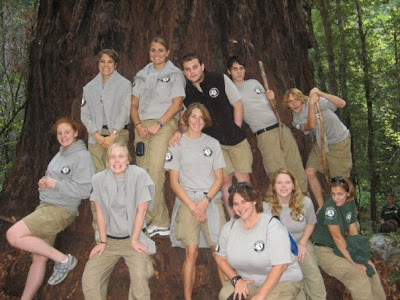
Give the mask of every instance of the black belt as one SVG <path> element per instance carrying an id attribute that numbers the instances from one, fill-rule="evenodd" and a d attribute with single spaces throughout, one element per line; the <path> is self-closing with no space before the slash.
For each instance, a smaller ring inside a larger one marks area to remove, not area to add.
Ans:
<path id="1" fill-rule="evenodd" d="M 107 129 L 108 131 L 108 126 L 107 125 L 103 125 L 102 127 L 103 129 Z M 128 125 L 126 125 L 121 129 L 128 129 Z"/>
<path id="2" fill-rule="evenodd" d="M 130 238 L 129 234 L 128 236 L 118 237 L 107 235 L 108 238 L 120 240 L 126 239 Z"/>
<path id="3" fill-rule="evenodd" d="M 316 246 L 326 247 L 331 248 L 332 248 L 332 247 L 325 245 L 315 242 L 311 242 Z"/>
<path id="4" fill-rule="evenodd" d="M 260 130 L 256 132 L 256 135 L 258 135 L 264 132 L 266 132 L 279 127 L 279 123 L 277 123 L 273 125 Z"/>

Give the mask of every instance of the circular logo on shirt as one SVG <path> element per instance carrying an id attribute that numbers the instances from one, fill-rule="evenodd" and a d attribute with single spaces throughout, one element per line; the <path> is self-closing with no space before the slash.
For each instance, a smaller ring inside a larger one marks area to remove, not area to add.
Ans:
<path id="1" fill-rule="evenodd" d="M 325 213 L 325 217 L 330 220 L 334 219 L 336 216 L 336 211 L 334 207 L 327 207 Z"/>
<path id="2" fill-rule="evenodd" d="M 135 82 L 133 82 L 132 85 L 133 88 L 135 86 Z"/>
<path id="3" fill-rule="evenodd" d="M 350 223 L 352 218 L 352 213 L 350 212 L 349 211 L 346 215 L 346 221 Z"/>
<path id="4" fill-rule="evenodd" d="M 320 117 L 319 113 L 316 113 L 316 116 L 319 120 L 320 118 Z"/>
<path id="5" fill-rule="evenodd" d="M 208 157 L 212 156 L 212 149 L 209 147 L 207 147 L 203 149 L 203 152 L 204 156 Z"/>
<path id="6" fill-rule="evenodd" d="M 82 107 L 86 104 L 86 100 L 82 98 L 81 103 L 81 107 Z"/>
<path id="7" fill-rule="evenodd" d="M 262 92 L 262 91 L 259 87 L 255 87 L 254 90 L 256 94 L 261 94 Z"/>
<path id="8" fill-rule="evenodd" d="M 70 173 L 71 170 L 69 166 L 64 166 L 61 171 L 62 174 L 66 174 Z"/>
<path id="9" fill-rule="evenodd" d="M 166 154 L 166 156 L 165 160 L 168 162 L 172 161 L 173 157 L 172 153 L 168 150 Z"/>
<path id="10" fill-rule="evenodd" d="M 217 244 L 215 250 L 215 252 L 219 252 L 220 251 L 220 247 L 219 244 Z"/>
<path id="11" fill-rule="evenodd" d="M 300 124 L 297 124 L 296 123 L 295 128 L 300 130 L 301 129 L 301 125 Z"/>
<path id="12" fill-rule="evenodd" d="M 165 83 L 166 83 L 170 81 L 170 77 L 164 77 L 160 80 Z"/>
<path id="13" fill-rule="evenodd" d="M 253 245 L 253 247 L 254 251 L 258 253 L 262 252 L 265 248 L 265 244 L 264 241 L 260 240 L 257 240 Z"/>
<path id="14" fill-rule="evenodd" d="M 214 98 L 218 97 L 219 93 L 219 90 L 216 88 L 214 87 L 209 90 L 209 95 L 213 98 Z"/>
<path id="15" fill-rule="evenodd" d="M 305 218 L 303 214 L 300 214 L 299 217 L 299 221 L 302 222 L 303 222 Z"/>

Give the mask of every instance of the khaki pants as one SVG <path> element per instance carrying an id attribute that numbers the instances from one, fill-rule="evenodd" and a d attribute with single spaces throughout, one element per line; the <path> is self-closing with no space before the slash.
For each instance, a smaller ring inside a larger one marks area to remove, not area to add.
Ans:
<path id="1" fill-rule="evenodd" d="M 278 282 L 272 290 L 263 300 L 290 300 L 295 299 L 301 288 L 301 282 Z M 234 292 L 234 288 L 229 280 L 224 282 L 223 286 L 219 294 L 219 300 L 225 300 Z M 255 286 L 249 283 L 248 287 L 250 294 L 247 299 L 250 299 L 256 294 L 260 287 Z"/>
<path id="2" fill-rule="evenodd" d="M 96 169 L 96 173 L 100 172 L 106 169 L 106 159 L 107 159 L 106 155 L 108 149 L 101 146 L 97 144 L 98 143 L 94 144 L 88 143 L 88 149 L 91 155 L 95 165 Z M 128 145 L 129 139 L 129 131 L 125 129 L 121 129 L 119 133 L 114 142 L 119 142 Z M 96 210 L 95 203 L 91 201 L 91 209 L 93 218 L 92 223 L 92 227 L 95 232 L 97 231 L 97 214 Z M 102 129 L 101 135 L 110 135 L 110 131 L 106 129 Z"/>
<path id="3" fill-rule="evenodd" d="M 155 185 L 154 205 L 152 210 L 146 212 L 146 220 L 147 224 L 151 224 L 160 227 L 170 227 L 170 219 L 168 210 L 165 201 L 164 191 L 165 175 L 164 165 L 169 141 L 172 136 L 178 128 L 177 122 L 176 120 L 172 120 L 167 123 L 160 129 L 156 135 L 150 135 L 143 139 L 140 138 L 135 130 L 135 139 L 134 143 L 136 148 L 137 142 L 143 142 L 145 146 L 144 156 L 136 156 L 136 161 L 138 166 L 144 168 L 149 174 Z M 142 120 L 141 122 L 142 126 L 148 127 L 156 123 L 156 120 Z"/>
<path id="4" fill-rule="evenodd" d="M 257 135 L 257 144 L 262 156 L 264 169 L 270 179 L 274 172 L 280 168 L 286 168 L 293 172 L 303 193 L 307 193 L 307 178 L 297 144 L 289 127 L 283 126 L 282 131 L 282 140 L 284 151 L 281 150 L 280 146 L 279 127 Z"/>
<path id="5" fill-rule="evenodd" d="M 343 283 L 350 291 L 353 300 L 382 300 L 386 299 L 386 296 L 380 281 L 379 276 L 375 268 L 375 273 L 373 277 L 368 277 L 367 275 L 363 275 L 345 258 L 335 255 L 332 248 L 314 245 L 315 252 L 317 257 L 318 265 L 329 275 L 334 277 Z"/>
<path id="6" fill-rule="evenodd" d="M 107 238 L 107 244 L 104 252 L 101 257 L 97 255 L 88 261 L 85 267 L 82 278 L 82 289 L 86 300 L 105 300 L 107 297 L 107 291 L 109 279 L 116 263 L 122 258 L 124 259 L 130 274 L 129 300 L 138 299 L 150 299 L 150 292 L 148 280 L 154 273 L 153 267 L 149 256 L 145 253 L 139 253 L 133 249 L 130 243 L 130 238 L 122 240 Z"/>

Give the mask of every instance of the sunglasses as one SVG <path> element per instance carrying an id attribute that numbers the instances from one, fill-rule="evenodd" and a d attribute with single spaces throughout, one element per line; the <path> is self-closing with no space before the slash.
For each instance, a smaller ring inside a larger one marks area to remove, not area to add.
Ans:
<path id="1" fill-rule="evenodd" d="M 345 177 L 339 176 L 335 177 L 334 177 L 330 179 L 331 183 L 338 183 L 347 184 L 346 180 L 343 178 Z"/>
<path id="2" fill-rule="evenodd" d="M 252 189 L 252 186 L 247 182 L 242 182 L 238 183 L 229 187 L 228 190 L 228 192 L 229 194 L 234 193 L 239 190 L 246 189 Z"/>

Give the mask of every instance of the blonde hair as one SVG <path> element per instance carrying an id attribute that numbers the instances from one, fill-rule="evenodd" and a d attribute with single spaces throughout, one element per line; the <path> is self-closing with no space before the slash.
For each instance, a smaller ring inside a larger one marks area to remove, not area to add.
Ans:
<path id="1" fill-rule="evenodd" d="M 154 43 L 158 43 L 165 47 L 167 51 L 169 50 L 169 46 L 165 39 L 161 37 L 154 37 L 151 41 L 149 46 L 151 49 L 151 45 Z"/>
<path id="2" fill-rule="evenodd" d="M 121 142 L 114 142 L 108 149 L 106 155 L 106 163 L 107 167 L 109 166 L 109 162 L 111 157 L 112 151 L 116 148 L 121 148 L 125 151 L 129 162 L 133 159 L 132 158 L 129 152 L 128 148 L 126 144 Z"/>
<path id="3" fill-rule="evenodd" d="M 287 90 L 284 95 L 283 98 L 283 103 L 287 106 L 289 101 L 289 97 L 291 93 L 292 94 L 294 98 L 295 98 L 299 100 L 303 103 L 304 103 L 307 101 L 308 97 L 303 94 L 299 89 L 295 88 L 290 88 L 292 89 Z"/>
<path id="4" fill-rule="evenodd" d="M 300 220 L 300 216 L 303 212 L 303 195 L 297 180 L 293 173 L 289 170 L 284 168 L 279 168 L 273 175 L 270 180 L 265 201 L 269 203 L 271 210 L 272 216 L 280 216 L 282 208 L 277 194 L 275 190 L 275 186 L 278 175 L 283 174 L 288 175 L 291 179 L 294 186 L 289 203 L 289 207 L 291 211 L 290 215 L 292 219 L 298 221 Z"/>

